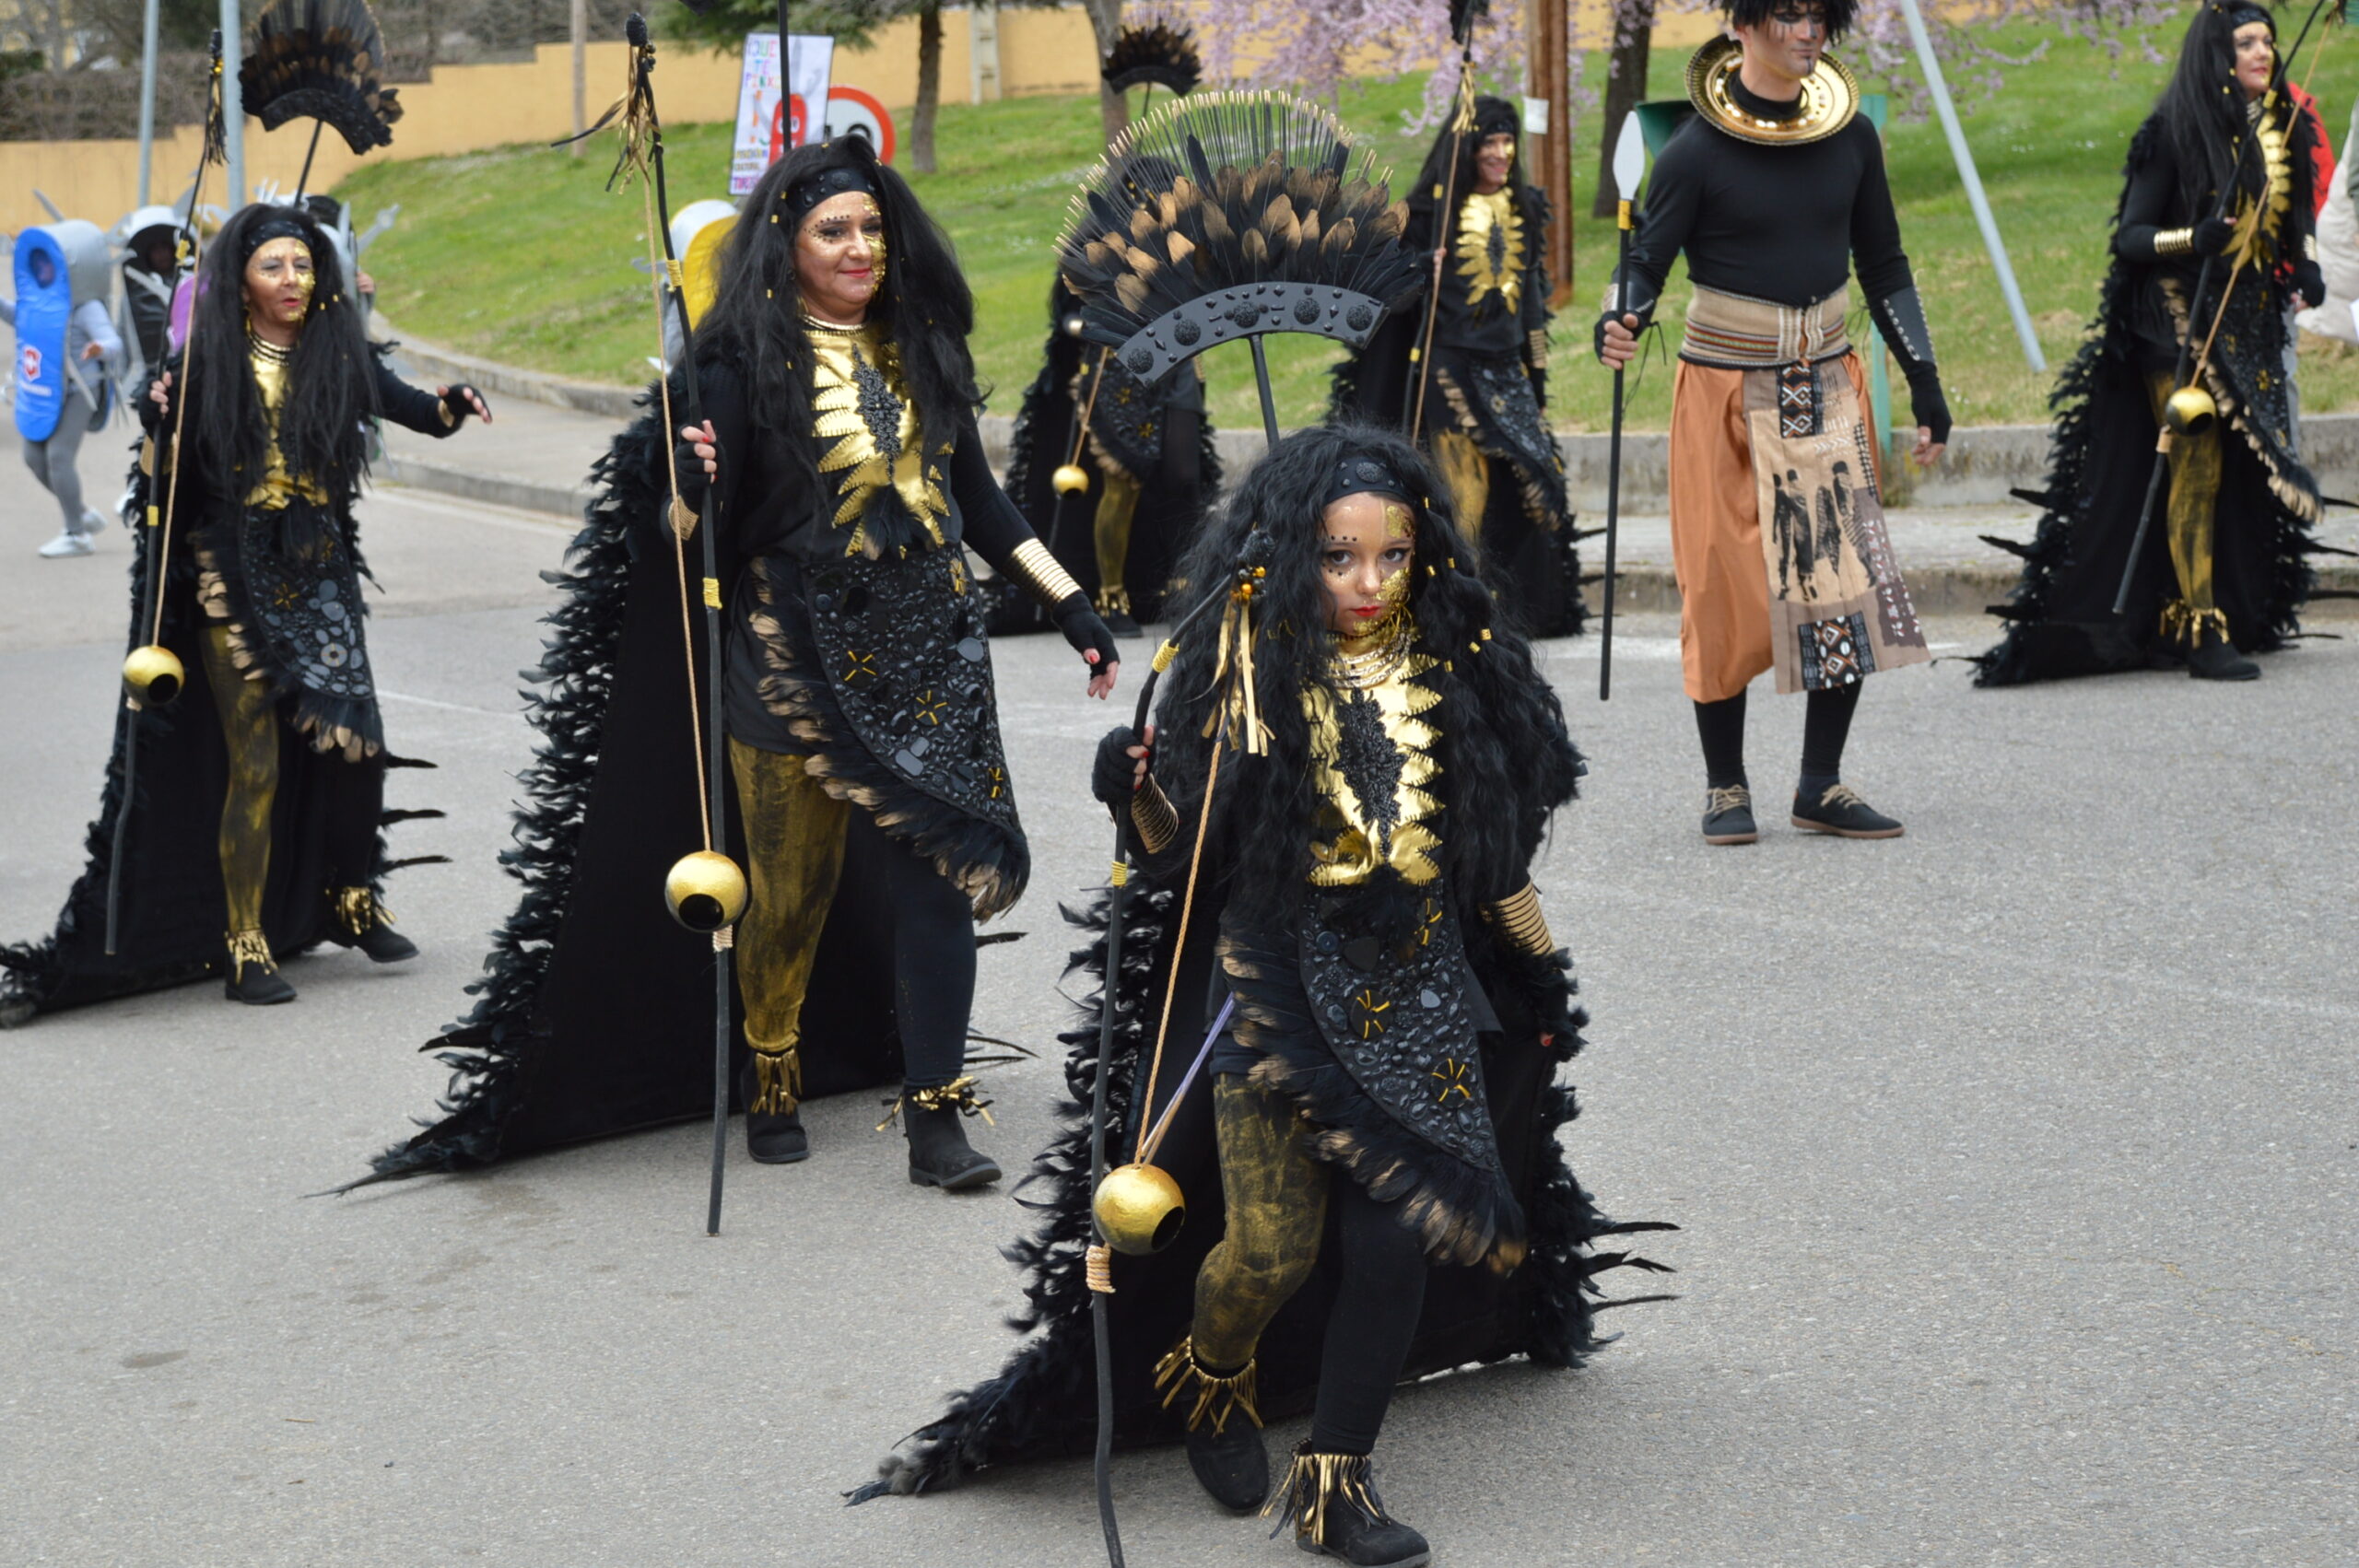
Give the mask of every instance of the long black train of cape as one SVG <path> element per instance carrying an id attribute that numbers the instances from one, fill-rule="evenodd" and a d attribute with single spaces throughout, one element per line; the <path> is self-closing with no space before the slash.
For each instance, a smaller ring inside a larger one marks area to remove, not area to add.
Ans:
<path id="1" fill-rule="evenodd" d="M 2055 420 L 2049 473 L 2041 491 L 2014 493 L 2042 509 L 2029 544 L 1988 534 L 1983 539 L 2023 558 L 2025 569 L 2007 600 L 1988 609 L 2008 626 L 2002 640 L 1975 658 L 1977 685 L 2000 686 L 2144 668 L 2159 642 L 2156 607 L 2177 591 L 2161 499 L 2134 573 L 2126 614 L 2112 613 L 2155 461 L 2155 428 L 2132 324 L 2140 270 L 2115 257 L 2102 284 L 2098 310 L 2082 346 L 2060 376 L 2050 400 Z M 2214 539 L 2214 590 L 2236 645 L 2248 653 L 2278 651 L 2299 634 L 2299 609 L 2310 599 L 2354 596 L 2342 591 L 2318 591 L 2310 555 L 2344 553 L 2320 544 L 2275 494 L 2268 469 L 2234 423 L 2225 399 L 2218 428 L 2223 461 Z M 2236 387 L 2257 369 L 2279 370 L 2218 348 L 2212 372 L 2214 385 Z M 2154 155 L 2161 122 L 2151 117 L 2133 138 L 2128 163 L 2133 171 Z M 2193 316 L 2207 324 L 2220 302 L 2216 280 Z M 2293 173 L 2297 201 L 2311 188 L 2306 159 Z M 2315 490 L 2306 472 L 2298 482 Z"/>
<path id="2" fill-rule="evenodd" d="M 202 500 L 182 490 L 167 570 L 161 642 L 182 661 L 185 686 L 173 704 L 119 713 L 97 815 L 86 834 L 87 860 L 50 936 L 0 948 L 0 1027 L 21 1024 L 39 1014 L 221 976 L 225 966 L 225 894 L 218 857 L 219 830 L 229 767 L 202 653 L 204 618 L 196 606 L 197 565 L 188 541 Z M 339 758 L 321 755 L 283 720 L 262 926 L 274 953 L 284 960 L 339 936 L 324 890 L 332 873 L 327 837 L 329 791 Z M 136 546 L 130 566 L 126 651 L 147 643 L 148 537 L 143 523 L 152 482 L 135 462 L 122 518 Z M 115 831 L 124 803 L 127 725 L 138 725 L 133 802 L 121 875 L 117 952 L 106 953 L 105 911 Z M 406 866 L 444 861 L 440 854 L 392 860 L 381 832 L 371 888 L 381 895 L 385 875 Z M 380 825 L 443 815 L 439 809 L 385 810 Z M 433 764 L 386 754 L 387 767 L 430 768 Z M 347 508 L 343 520 L 359 569 L 358 530 Z"/>
<path id="3" fill-rule="evenodd" d="M 692 697 L 677 568 L 660 524 L 669 497 L 660 413 L 650 406 L 593 469 L 597 496 L 560 571 L 543 575 L 562 591 L 540 665 L 529 673 L 528 718 L 540 735 L 502 862 L 524 891 L 493 941 L 468 1016 L 424 1047 L 453 1071 L 439 1120 L 377 1156 L 358 1183 L 477 1167 L 527 1153 L 711 1114 L 714 984 L 711 940 L 679 928 L 663 906 L 663 881 L 673 861 L 701 845 L 690 722 Z M 882 868 L 866 863 L 853 835 L 802 1013 L 805 1098 L 898 1081 L 903 1064 L 892 1010 L 890 919 Z M 697 712 L 704 712 L 705 627 L 701 611 L 690 615 Z M 715 843 L 745 863 L 734 790 Z M 745 1059 L 742 1005 L 732 996 L 732 1105 Z M 700 544 L 686 546 L 690 577 L 701 576 Z M 735 574 L 724 564 L 723 603 Z"/>
<path id="4" fill-rule="evenodd" d="M 1100 584 L 1095 544 L 1095 518 L 1106 477 L 1094 453 L 1085 450 L 1077 462 L 1089 481 L 1086 489 L 1062 497 L 1052 486 L 1053 474 L 1073 453 L 1079 413 L 1070 392 L 1088 345 L 1053 327 L 1044 346 L 1042 367 L 1026 392 L 1014 423 L 1005 488 L 1036 533 L 1084 589 L 1095 596 Z M 1209 406 L 1199 422 L 1193 507 L 1185 486 L 1160 483 L 1156 474 L 1137 475 L 1143 488 L 1133 521 L 1126 579 L 1133 591 L 1133 614 L 1143 622 L 1160 619 L 1166 589 L 1203 516 L 1215 503 L 1223 480 Z M 989 625 L 993 636 L 1047 629 L 1050 624 L 1029 595 L 1011 584 Z M 1182 364 L 1168 374 L 1194 374 L 1193 368 Z M 1175 460 L 1167 443 L 1166 465 Z"/>
<path id="5" fill-rule="evenodd" d="M 1599 1336 L 1594 1316 L 1604 1305 L 1670 1298 L 1654 1294 L 1605 1304 L 1595 1279 L 1618 1266 L 1667 1272 L 1665 1266 L 1622 1251 L 1592 1251 L 1607 1236 L 1678 1228 L 1666 1223 L 1613 1223 L 1569 1170 L 1557 1134 L 1579 1115 L 1573 1087 L 1555 1082 L 1556 1068 L 1580 1043 L 1541 1045 L 1537 1017 L 1485 939 L 1468 948 L 1504 1030 L 1483 1036 L 1484 1071 L 1502 1158 L 1525 1216 L 1528 1257 L 1505 1278 L 1477 1266 L 1433 1269 L 1418 1328 L 1402 1372 L 1404 1381 L 1520 1355 L 1547 1367 L 1574 1368 L 1614 1336 Z M 1035 1229 L 1004 1250 L 1024 1271 L 1027 1305 L 1009 1325 L 1029 1337 L 995 1377 L 953 1395 L 944 1415 L 909 1436 L 851 1501 L 942 1489 L 992 1465 L 1089 1453 L 1095 1439 L 1094 1345 L 1083 1256 L 1091 1235 L 1088 1108 L 1106 994 L 1108 895 L 1063 914 L 1087 936 L 1072 966 L 1095 983 L 1074 1026 L 1058 1036 L 1068 1047 L 1062 1132 L 1039 1156 L 1025 1185 L 1041 1189 Z M 1114 1255 L 1109 1317 L 1114 1361 L 1117 1446 L 1134 1447 L 1180 1441 L 1185 1410 L 1164 1409 L 1152 1369 L 1189 1326 L 1198 1268 L 1226 1229 L 1207 1073 L 1195 1075 L 1155 1160 L 1179 1183 L 1188 1208 L 1177 1242 L 1151 1258 Z M 1179 946 L 1180 969 L 1153 1115 L 1162 1115 L 1208 1026 L 1203 1009 L 1221 911 L 1214 867 L 1203 871 L 1185 944 L 1176 943 L 1185 868 L 1134 867 L 1125 913 L 1105 1133 L 1109 1168 L 1129 1159 L 1139 1128 L 1132 1114 Z M 1257 1351 L 1258 1410 L 1272 1422 L 1307 1412 L 1314 1402 L 1324 1328 L 1340 1272 L 1332 1209 L 1314 1274 L 1273 1320 Z"/>

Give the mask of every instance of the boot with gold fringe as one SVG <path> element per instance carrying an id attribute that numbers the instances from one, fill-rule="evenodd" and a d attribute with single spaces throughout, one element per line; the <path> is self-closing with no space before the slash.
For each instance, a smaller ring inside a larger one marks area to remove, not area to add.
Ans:
<path id="1" fill-rule="evenodd" d="M 740 1092 L 745 1107 L 745 1129 L 749 1158 L 757 1164 L 792 1164 L 807 1159 L 810 1150 L 807 1133 L 799 1117 L 801 1082 L 798 1043 L 791 1042 L 781 1050 L 755 1046 L 741 1073 Z"/>
<path id="2" fill-rule="evenodd" d="M 1262 1506 L 1270 1492 L 1269 1463 L 1256 1405 L 1255 1363 L 1249 1360 L 1243 1366 L 1225 1373 L 1203 1366 L 1194 1356 L 1191 1335 L 1184 1335 L 1156 1368 L 1156 1387 L 1163 1391 L 1166 1409 L 1187 1400 L 1185 1446 L 1191 1469 L 1206 1492 L 1224 1507 L 1243 1515 Z"/>
<path id="3" fill-rule="evenodd" d="M 962 1118 L 978 1115 L 990 1125 L 989 1102 L 979 1097 L 976 1079 L 963 1075 L 945 1084 L 905 1087 L 901 1094 L 891 1102 L 886 1119 L 878 1125 L 880 1132 L 898 1116 L 903 1121 L 909 1148 L 909 1179 L 912 1184 L 935 1187 L 946 1191 L 965 1191 L 998 1181 L 1003 1174 L 995 1160 L 969 1146 Z"/>
<path id="4" fill-rule="evenodd" d="M 252 1005 L 271 1005 L 292 1001 L 297 994 L 294 988 L 279 973 L 264 933 L 258 929 L 229 932 L 227 939 L 229 955 L 224 994 L 228 999 Z"/>
<path id="5" fill-rule="evenodd" d="M 1389 1516 L 1374 1489 L 1371 1461 L 1367 1456 L 1312 1452 L 1306 1444 L 1296 1450 L 1291 1466 L 1264 1512 L 1279 1512 L 1273 1536 L 1292 1525 L 1302 1550 L 1338 1559 L 1357 1568 L 1421 1568 L 1432 1561 L 1428 1543 L 1417 1530 Z"/>
<path id="6" fill-rule="evenodd" d="M 417 945 L 393 927 L 393 917 L 368 886 L 331 889 L 330 896 L 340 929 L 335 941 L 363 952 L 371 961 L 380 964 L 398 963 L 419 956 Z"/>

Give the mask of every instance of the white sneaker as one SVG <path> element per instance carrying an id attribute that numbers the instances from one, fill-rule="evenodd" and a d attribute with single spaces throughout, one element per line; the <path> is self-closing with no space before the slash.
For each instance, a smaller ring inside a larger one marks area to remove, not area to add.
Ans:
<path id="1" fill-rule="evenodd" d="M 108 520 L 105 516 L 93 510 L 86 509 L 82 517 L 80 532 L 85 535 L 93 535 L 106 527 Z"/>
<path id="2" fill-rule="evenodd" d="M 38 555 L 45 558 L 57 558 L 89 556 L 95 553 L 95 544 L 88 535 L 69 529 L 39 548 Z"/>

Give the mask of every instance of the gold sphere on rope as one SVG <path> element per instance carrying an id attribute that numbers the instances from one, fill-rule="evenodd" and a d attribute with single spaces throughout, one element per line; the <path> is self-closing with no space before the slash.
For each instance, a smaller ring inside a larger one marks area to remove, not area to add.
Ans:
<path id="1" fill-rule="evenodd" d="M 1081 492 L 1088 486 L 1088 477 L 1085 470 L 1074 464 L 1067 463 L 1058 467 L 1052 474 L 1052 486 L 1059 496 Z"/>
<path id="2" fill-rule="evenodd" d="M 144 707 L 162 707 L 174 701 L 185 685 L 185 671 L 181 660 L 168 649 L 152 643 L 134 649 L 125 659 L 122 674 L 126 693 Z"/>
<path id="3" fill-rule="evenodd" d="M 675 919 L 690 930 L 708 934 L 735 924 L 744 916 L 750 898 L 745 873 L 730 857 L 715 851 L 702 850 L 683 857 L 672 866 L 665 879 L 665 901 Z"/>
<path id="4" fill-rule="evenodd" d="M 1184 1198 L 1177 1182 L 1158 1166 L 1132 1163 L 1109 1171 L 1093 1196 L 1093 1211 L 1102 1235 L 1114 1249 L 1130 1256 L 1147 1256 L 1162 1250 L 1180 1235 L 1185 1218 Z"/>
<path id="5" fill-rule="evenodd" d="M 2173 433 L 2183 435 L 2200 435 L 2210 429 L 2216 419 L 2217 410 L 2213 397 L 2200 385 L 2190 385 L 2173 392 L 2165 402 L 2165 421 Z"/>

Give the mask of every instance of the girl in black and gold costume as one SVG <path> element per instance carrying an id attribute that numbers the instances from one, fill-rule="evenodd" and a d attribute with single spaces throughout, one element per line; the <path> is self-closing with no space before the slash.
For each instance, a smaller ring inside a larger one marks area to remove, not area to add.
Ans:
<path id="1" fill-rule="evenodd" d="M 140 735 L 133 812 L 123 840 L 118 941 L 106 952 L 103 911 L 126 770 L 119 749 L 91 842 L 93 857 L 49 942 L 6 951 L 13 1012 L 59 1006 L 221 972 L 230 1000 L 269 1004 L 295 998 L 275 958 L 325 940 L 358 948 L 381 964 L 417 955 L 380 902 L 382 823 L 435 812 L 384 812 L 384 772 L 390 765 L 365 637 L 354 503 L 368 467 L 369 420 L 381 417 L 440 438 L 487 409 L 466 385 L 424 391 L 398 380 L 370 344 L 329 237 L 300 209 L 261 203 L 234 215 L 205 252 L 188 352 L 170 360 L 137 406 L 148 432 L 127 516 L 155 519 L 164 503 L 174 423 L 182 426 L 159 642 L 178 656 L 188 689 L 174 705 L 131 711 Z M 148 643 L 145 549 L 134 572 L 134 646 Z"/>
<path id="2" fill-rule="evenodd" d="M 1553 216 L 1546 196 L 1521 178 L 1519 111 L 1503 99 L 1475 98 L 1472 130 L 1440 132 L 1407 199 L 1406 244 L 1421 255 L 1439 250 L 1439 293 L 1432 310 L 1430 346 L 1421 345 L 1428 308 L 1425 288 L 1401 302 L 1365 349 L 1336 368 L 1333 404 L 1337 415 L 1410 432 L 1441 469 L 1482 568 L 1523 632 L 1540 638 L 1578 633 L 1587 614 L 1580 594 L 1575 521 L 1546 409 L 1550 278 L 1545 263 L 1545 233 Z M 1440 208 L 1447 193 L 1459 210 L 1446 222 Z"/>
<path id="3" fill-rule="evenodd" d="M 1567 956 L 1556 949 L 1528 873 L 1549 820 L 1582 771 L 1554 695 L 1472 572 L 1440 480 L 1396 435 L 1322 427 L 1286 437 L 1252 473 L 1188 565 L 1191 583 L 1224 583 L 1258 532 L 1270 562 L 1252 593 L 1249 655 L 1227 632 L 1180 652 L 1155 728 L 1114 731 L 1100 746 L 1093 789 L 1133 820 L 1144 855 L 1117 985 L 1109 1144 L 1128 1159 L 1143 1127 L 1169 1118 L 1145 1155 L 1177 1180 L 1190 1205 L 1184 1229 L 1168 1251 L 1110 1260 L 1118 1442 L 1184 1440 L 1196 1477 L 1222 1505 L 1245 1512 L 1272 1497 L 1262 1421 L 1309 1409 L 1313 1424 L 1272 1500 L 1306 1547 L 1358 1564 L 1424 1563 L 1426 1543 L 1378 1500 L 1367 1458 L 1401 1378 L 1516 1354 L 1569 1366 L 1592 1350 L 1590 1278 L 1629 1258 L 1588 1250 L 1596 1237 L 1662 1226 L 1608 1224 L 1569 1175 L 1555 1135 L 1574 1107 L 1554 1073 L 1581 1045 Z M 1042 1158 L 1054 1200 L 1041 1234 L 1020 1246 L 1039 1336 L 891 1461 L 873 1492 L 925 1490 L 979 1466 L 1078 1446 L 1089 1433 L 1086 1131 L 1075 1131 Z M 1069 1035 L 1077 1094 L 1096 1071 L 1096 1021 Z"/>
<path id="4" fill-rule="evenodd" d="M 2326 291 L 2313 241 L 2313 124 L 2276 86 L 2276 40 L 2270 13 L 2247 0 L 2204 0 L 2189 26 L 2172 81 L 2132 139 L 2098 316 L 2052 398 L 2060 415 L 2036 539 L 2014 548 L 2026 561 L 2021 583 L 1996 613 L 2010 626 L 2003 640 L 1979 657 L 1978 685 L 1997 685 L 2179 663 L 2196 679 L 2247 682 L 2261 673 L 2249 655 L 2283 647 L 2312 587 L 2310 527 L 2322 516 L 2318 486 L 2296 454 L 2285 368 L 2289 295 L 2315 304 Z M 2199 350 L 2211 339 L 2199 384 L 2218 412 L 2206 427 L 2172 436 L 2167 488 L 2141 559 L 2130 562 L 2164 414 L 2190 329 Z M 2126 568 L 2132 573 L 2126 614 L 2112 613 Z M 2207 257 L 2212 259 L 2206 295 L 2193 298 Z M 2220 193 L 2233 181 L 2237 194 L 2222 218 Z"/>
<path id="5" fill-rule="evenodd" d="M 963 1060 L 976 972 L 975 920 L 1006 909 L 1024 890 L 1029 860 L 1002 750 L 981 597 L 967 576 L 961 545 L 1028 587 L 1088 665 L 1094 696 L 1111 690 L 1118 656 L 1109 632 L 992 480 L 976 429 L 971 298 L 948 243 L 900 178 L 856 135 L 792 150 L 756 186 L 722 254 L 717 296 L 696 333 L 706 424 L 677 432 L 675 464 L 691 514 L 711 488 L 724 626 L 722 701 L 736 811 L 729 827 L 750 873 L 751 907 L 734 939 L 745 1056 L 738 1078 L 751 1156 L 767 1164 L 807 1157 L 801 1099 L 898 1078 L 911 1182 L 959 1189 L 997 1180 L 999 1165 L 969 1145 L 963 1123 L 984 1106 Z M 527 895 L 499 941 L 484 1000 L 442 1043 L 460 1074 L 444 1121 L 378 1160 L 379 1176 L 473 1165 L 541 1146 L 694 1116 L 709 1109 L 710 952 L 663 916 L 663 862 L 694 838 L 695 780 L 683 765 L 694 694 L 685 689 L 664 432 L 653 409 L 608 454 L 548 665 L 552 686 L 534 715 L 547 739 L 518 832 Z"/>

